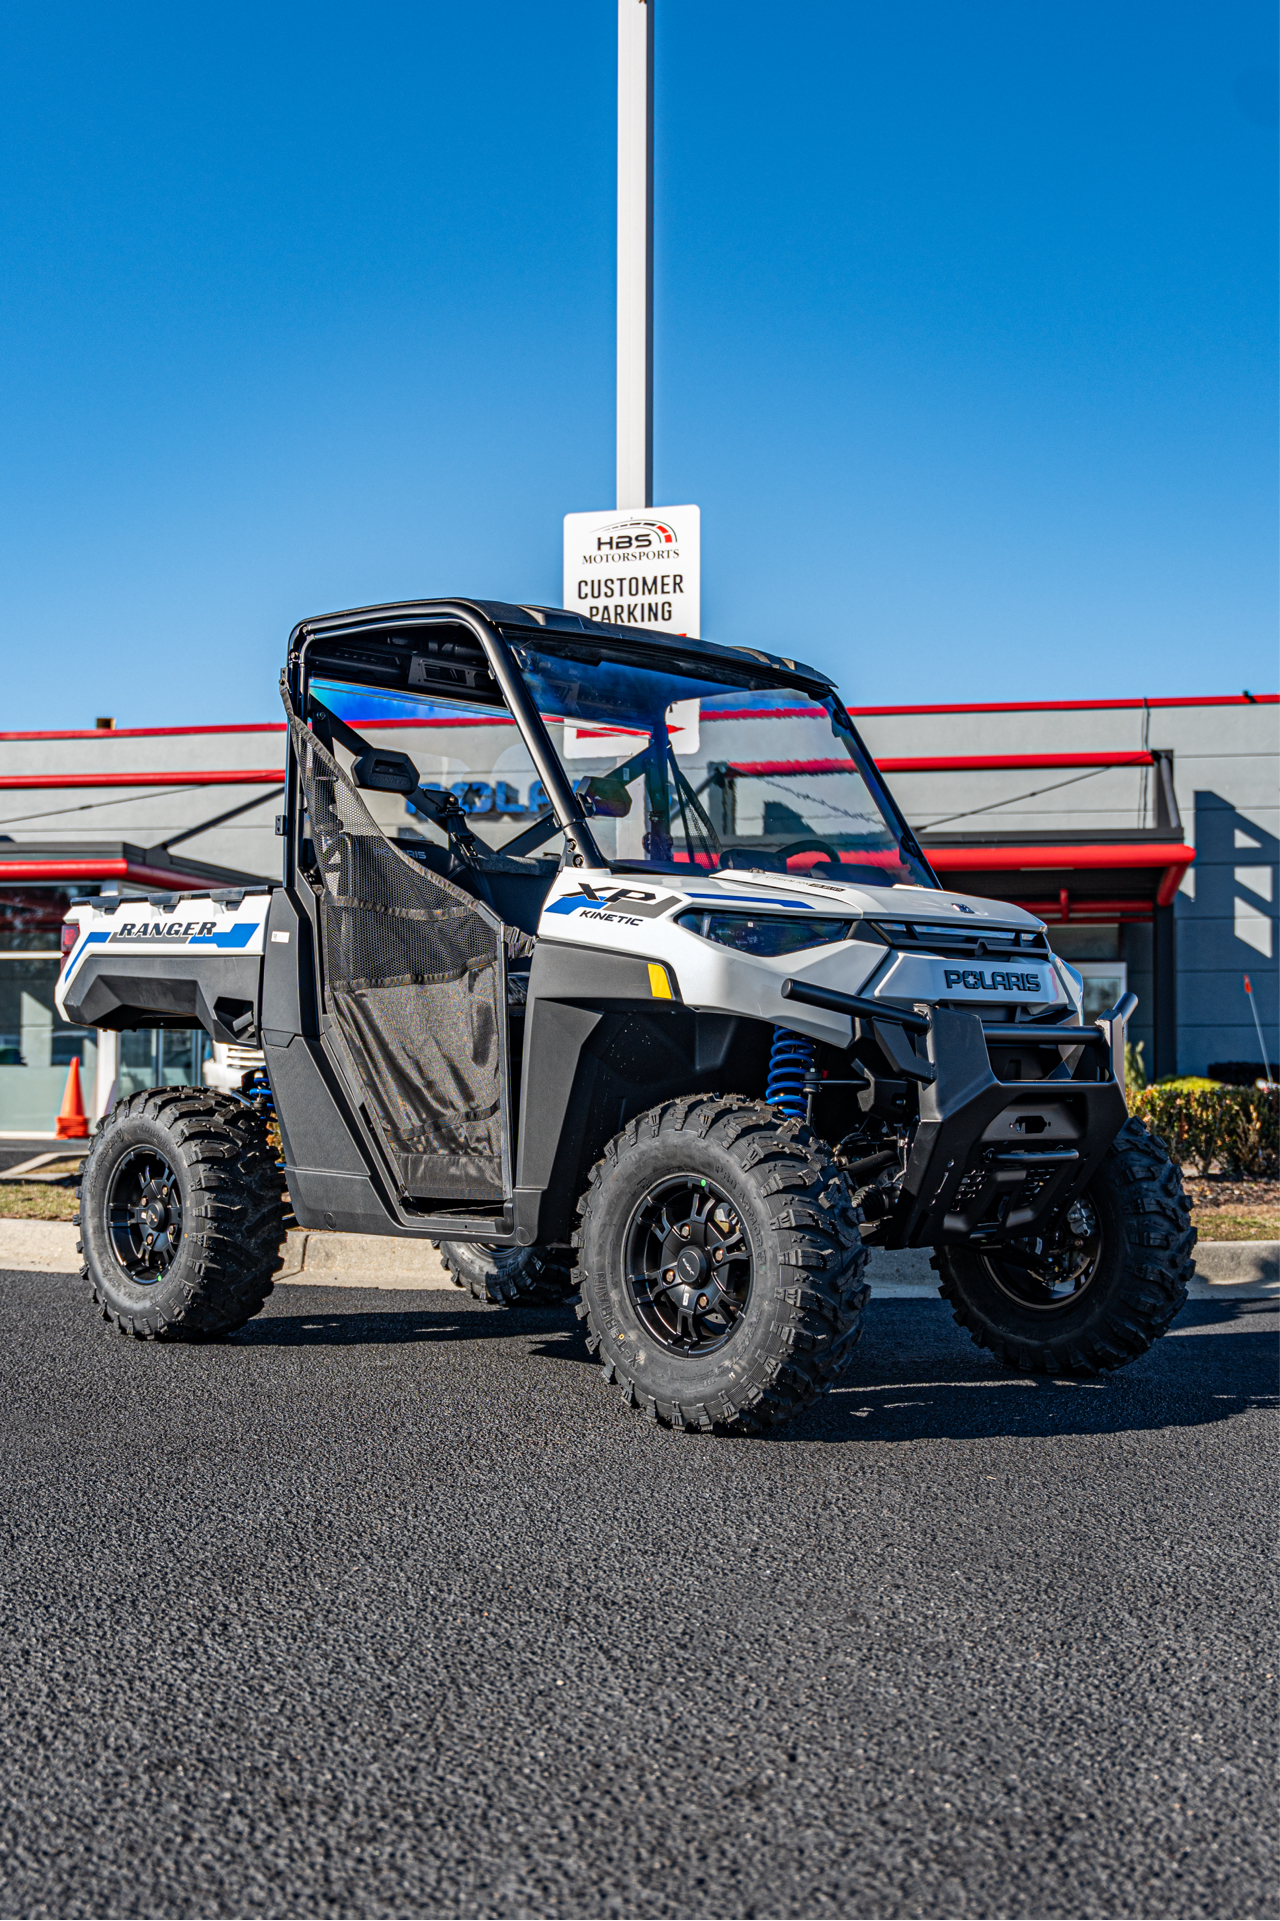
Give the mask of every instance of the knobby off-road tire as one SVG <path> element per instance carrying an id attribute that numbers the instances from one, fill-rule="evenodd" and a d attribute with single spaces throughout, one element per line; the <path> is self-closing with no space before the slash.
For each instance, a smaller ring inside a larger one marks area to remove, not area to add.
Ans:
<path id="1" fill-rule="evenodd" d="M 95 1136 L 78 1191 L 84 1272 L 101 1313 L 126 1335 L 139 1339 L 199 1340 L 222 1335 L 243 1325 L 263 1307 L 282 1259 L 284 1181 L 260 1114 L 230 1096 L 188 1086 L 144 1091 L 117 1103 Z"/>
<path id="2" fill-rule="evenodd" d="M 570 1265 L 543 1248 L 496 1248 L 480 1243 L 442 1241 L 435 1244 L 455 1285 L 470 1292 L 478 1302 L 506 1307 L 555 1305 L 564 1301 L 575 1289 Z"/>
<path id="3" fill-rule="evenodd" d="M 1077 1293 L 1040 1305 L 1027 1303 L 1037 1290 L 1021 1273 L 966 1247 L 937 1249 L 933 1263 L 940 1275 L 940 1294 L 951 1303 L 955 1320 L 1009 1367 L 1025 1372 L 1084 1377 L 1121 1367 L 1144 1353 L 1165 1330 L 1186 1299 L 1196 1237 L 1180 1175 L 1163 1142 L 1136 1119 L 1127 1120 L 1082 1198 L 1091 1211 L 1098 1244 L 1089 1277 Z"/>
<path id="4" fill-rule="evenodd" d="M 759 1432 L 802 1411 L 833 1386 L 852 1356 L 869 1290 L 864 1281 L 866 1257 L 846 1185 L 825 1144 L 803 1122 L 781 1119 L 777 1109 L 739 1096 L 706 1096 L 663 1103 L 632 1122 L 605 1149 L 579 1205 L 578 1249 L 579 1316 L 587 1321 L 588 1345 L 627 1402 L 658 1422 L 685 1429 Z"/>

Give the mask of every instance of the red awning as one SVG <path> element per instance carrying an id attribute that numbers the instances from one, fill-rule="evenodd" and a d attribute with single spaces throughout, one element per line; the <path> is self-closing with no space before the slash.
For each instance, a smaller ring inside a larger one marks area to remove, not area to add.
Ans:
<path id="1" fill-rule="evenodd" d="M 240 885 L 227 880 L 201 880 L 197 874 L 145 865 L 123 858 L 82 858 L 0 860 L 0 884 L 63 883 L 115 880 L 144 889 L 169 893 L 207 891 L 209 887 Z"/>
<path id="2" fill-rule="evenodd" d="M 284 769 L 235 769 L 231 770 L 194 770 L 0 775 L 0 790 L 48 790 L 86 788 L 209 786 L 233 784 L 283 784 Z"/>

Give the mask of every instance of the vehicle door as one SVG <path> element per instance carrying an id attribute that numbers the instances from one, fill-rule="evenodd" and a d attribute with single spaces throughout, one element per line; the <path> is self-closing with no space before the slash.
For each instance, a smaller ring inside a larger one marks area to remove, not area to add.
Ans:
<path id="1" fill-rule="evenodd" d="M 465 1203 L 500 1203 L 512 1192 L 506 1003 L 506 938 L 510 930 L 486 905 L 406 854 L 387 838 L 336 759 L 285 701 L 321 891 L 319 916 L 323 1006 L 329 1038 L 339 1052 L 408 1196 Z"/>

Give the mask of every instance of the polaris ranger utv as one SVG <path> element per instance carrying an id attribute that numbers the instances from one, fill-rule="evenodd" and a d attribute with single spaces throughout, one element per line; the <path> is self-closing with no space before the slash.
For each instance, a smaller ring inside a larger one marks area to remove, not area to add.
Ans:
<path id="1" fill-rule="evenodd" d="M 1043 925 L 1023 910 L 942 889 L 826 677 L 796 660 L 595 622 L 556 609 L 428 600 L 308 619 L 292 633 L 282 687 L 288 732 L 282 883 L 252 890 L 75 903 L 57 1004 L 66 1020 L 105 1027 L 203 1026 L 215 1041 L 260 1047 L 266 1068 L 235 1095 L 194 1088 L 160 1088 L 120 1100 L 96 1133 L 80 1190 L 84 1267 L 101 1313 L 134 1338 L 201 1338 L 227 1333 L 259 1311 L 280 1262 L 285 1189 L 301 1226 L 433 1239 L 459 1282 L 491 1301 L 574 1295 L 606 1377 L 651 1418 L 688 1429 L 761 1428 L 798 1412 L 839 1379 L 861 1330 L 868 1247 L 928 1248 L 958 1322 L 1017 1369 L 1081 1376 L 1123 1364 L 1147 1349 L 1184 1302 L 1194 1239 L 1179 1177 L 1162 1144 L 1126 1115 L 1121 1062 L 1130 995 L 1098 1023 L 1083 1022 L 1080 979 L 1050 951 Z M 782 713 L 800 759 L 768 760 Z M 278 1119 L 284 1166 L 267 1143 L 268 1109 Z M 376 743 L 392 724 L 415 752 Z"/>

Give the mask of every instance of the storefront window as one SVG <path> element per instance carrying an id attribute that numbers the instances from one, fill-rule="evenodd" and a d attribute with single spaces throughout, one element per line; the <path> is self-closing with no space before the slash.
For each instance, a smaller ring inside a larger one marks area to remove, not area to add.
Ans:
<path id="1" fill-rule="evenodd" d="M 203 1065 L 211 1055 L 211 1046 L 204 1030 L 137 1030 L 120 1033 L 116 1091 L 118 1099 L 155 1086 L 203 1085 Z"/>
<path id="2" fill-rule="evenodd" d="M 62 923 L 71 899 L 68 892 L 59 888 L 34 886 L 29 888 L 6 888 L 0 892 L 0 955 L 35 951 L 59 952 Z"/>
<path id="3" fill-rule="evenodd" d="M 79 1060 L 82 1098 L 88 1115 L 95 1115 L 100 1037 L 95 1029 L 71 1025 L 60 1019 L 53 1000 L 61 963 L 61 928 L 71 901 L 70 891 L 56 886 L 0 889 L 0 1134 L 52 1134 L 63 1101 L 71 1059 Z M 115 1099 L 155 1086 L 203 1085 L 203 1065 L 212 1052 L 207 1036 L 201 1030 L 142 1030 L 101 1037 L 109 1049 L 103 1063 L 104 1082 L 114 1074 Z M 97 889 L 78 889 L 78 898 Z M 102 1098 L 112 1098 L 104 1083 Z"/>
<path id="4" fill-rule="evenodd" d="M 1127 989 L 1127 968 L 1125 962 L 1077 961 L 1073 964 L 1083 977 L 1083 1017 L 1087 1023 L 1110 1011 Z"/>
<path id="5" fill-rule="evenodd" d="M 92 1100 L 97 1064 L 97 1038 L 95 1030 L 68 1025 L 57 1014 L 53 1000 L 61 962 L 57 953 L 9 953 L 0 955 L 0 1133 L 51 1133 L 63 1099 L 70 1061 L 75 1057 L 80 1064 L 82 1094 L 87 1106 Z"/>

